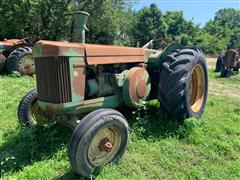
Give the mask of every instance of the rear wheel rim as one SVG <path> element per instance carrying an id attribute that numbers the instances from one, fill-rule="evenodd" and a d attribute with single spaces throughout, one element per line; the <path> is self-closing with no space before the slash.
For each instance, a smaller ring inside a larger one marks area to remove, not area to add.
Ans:
<path id="1" fill-rule="evenodd" d="M 195 65 L 192 71 L 191 76 L 190 84 L 189 89 L 189 104 L 192 111 L 196 113 L 197 112 L 200 110 L 203 105 L 205 94 L 205 84 L 206 80 L 205 79 L 205 75 L 203 67 L 201 65 L 197 64 L 198 65 Z"/>
<path id="2" fill-rule="evenodd" d="M 23 57 L 19 60 L 19 62 L 18 63 L 20 71 L 24 74 L 29 75 L 34 74 L 35 72 L 34 59 L 32 55 L 27 55 Z"/>
<path id="3" fill-rule="evenodd" d="M 101 166 L 106 164 L 110 162 L 118 152 L 120 147 L 121 141 L 121 136 L 120 129 L 115 125 L 111 123 L 104 127 L 99 130 L 94 136 L 89 146 L 88 151 L 88 158 L 90 162 L 93 166 Z"/>

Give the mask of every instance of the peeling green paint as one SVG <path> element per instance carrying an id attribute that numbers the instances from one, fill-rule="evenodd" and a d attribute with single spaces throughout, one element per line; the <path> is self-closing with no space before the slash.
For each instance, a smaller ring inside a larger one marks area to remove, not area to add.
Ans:
<path id="1" fill-rule="evenodd" d="M 52 113 L 61 115 L 66 114 L 77 114 L 91 111 L 96 109 L 103 108 L 115 108 L 119 106 L 120 104 L 120 100 L 118 95 L 113 95 L 111 96 L 103 97 L 89 100 L 72 102 L 67 103 L 57 104 L 49 103 L 38 100 L 38 104 L 40 108 L 44 111 L 49 112 L 47 113 Z"/>
<path id="2" fill-rule="evenodd" d="M 84 99 L 84 93 L 82 96 L 78 95 L 74 89 L 73 84 L 73 79 L 75 75 L 74 73 L 76 72 L 74 66 L 75 63 L 85 64 L 84 59 L 85 58 L 79 57 L 69 57 L 69 61 L 70 73 L 71 87 L 72 95 L 72 99 L 74 102 L 79 101 L 85 100 Z M 84 80 L 79 78 L 79 81 L 83 81 Z M 79 88 L 81 88 L 80 86 Z"/>
<path id="3" fill-rule="evenodd" d="M 36 44 L 32 50 L 33 54 L 34 59 L 35 58 L 38 57 L 42 57 L 43 55 L 43 48 L 41 44 Z"/>

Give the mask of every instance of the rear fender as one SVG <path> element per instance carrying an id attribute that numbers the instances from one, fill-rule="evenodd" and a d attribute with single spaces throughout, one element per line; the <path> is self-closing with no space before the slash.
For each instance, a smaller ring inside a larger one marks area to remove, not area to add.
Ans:
<path id="1" fill-rule="evenodd" d="M 184 46 L 182 45 L 174 42 L 174 43 L 169 44 L 163 51 L 157 51 L 149 56 L 148 63 L 148 67 L 150 71 L 159 70 L 162 68 L 162 64 L 167 61 L 167 56 L 173 51 L 182 47 Z"/>

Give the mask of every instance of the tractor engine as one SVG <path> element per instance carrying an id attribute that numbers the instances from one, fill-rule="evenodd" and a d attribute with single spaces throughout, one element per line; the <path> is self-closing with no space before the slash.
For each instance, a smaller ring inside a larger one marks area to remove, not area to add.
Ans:
<path id="1" fill-rule="evenodd" d="M 140 64 L 137 67 L 132 64 L 117 64 L 113 65 L 101 65 L 94 67 L 94 66 L 87 68 L 87 73 L 86 90 L 85 95 L 86 99 L 90 99 L 117 94 L 122 97 L 123 102 L 128 106 L 135 107 L 139 104 L 141 100 L 145 100 L 149 95 L 151 87 L 148 73 L 145 68 L 145 67 Z"/>
<path id="2" fill-rule="evenodd" d="M 57 113 L 75 111 L 77 107 L 81 111 L 94 107 L 116 107 L 122 104 L 124 104 L 130 107 L 136 107 L 148 98 L 151 88 L 151 82 L 144 61 L 145 57 L 144 52 L 141 48 L 134 48 L 98 45 L 93 45 L 76 43 L 72 43 L 45 41 L 39 41 L 34 48 L 34 52 L 36 71 L 37 85 L 39 104 L 41 108 L 48 111 Z"/>

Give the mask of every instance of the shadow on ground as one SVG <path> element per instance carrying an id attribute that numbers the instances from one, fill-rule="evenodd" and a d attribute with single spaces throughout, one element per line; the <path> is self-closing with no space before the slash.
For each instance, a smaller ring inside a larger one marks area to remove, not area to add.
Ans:
<path id="1" fill-rule="evenodd" d="M 29 165 L 35 162 L 40 161 L 44 158 L 48 159 L 52 157 L 55 152 L 62 146 L 67 146 L 69 139 L 71 135 L 71 131 L 61 125 L 54 125 L 48 129 L 32 128 L 19 128 L 18 134 L 14 131 L 5 135 L 6 143 L 0 147 L 0 163 L 1 175 L 0 177 L 9 172 L 16 172 L 20 170 L 27 165 Z M 159 141 L 159 139 L 162 139 L 174 136 L 180 139 L 187 137 L 189 133 L 190 134 L 193 127 L 190 123 L 180 123 L 176 121 L 171 120 L 167 117 L 162 114 L 159 110 L 159 106 L 150 106 L 147 111 L 143 110 L 137 111 L 135 113 L 130 109 L 122 109 L 120 110 L 128 120 L 130 128 L 132 129 L 139 139 L 146 139 L 150 138 L 154 140 Z M 54 179 L 85 179 L 74 173 L 70 166 L 68 171 L 61 175 L 53 178 Z M 99 172 L 95 172 L 93 176 L 97 176 Z"/>
<path id="2" fill-rule="evenodd" d="M 0 177 L 9 172 L 15 172 L 20 170 L 27 165 L 29 165 L 37 161 L 41 161 L 44 158 L 51 158 L 54 153 L 62 146 L 66 146 L 71 135 L 71 131 L 66 128 L 59 125 L 55 125 L 47 129 L 38 128 L 34 127 L 30 128 L 29 127 L 23 128 L 25 127 L 19 127 L 16 131 L 16 129 L 3 135 L 7 142 L 0 147 L 0 160 L 1 164 L 0 165 L 1 173 Z"/>

